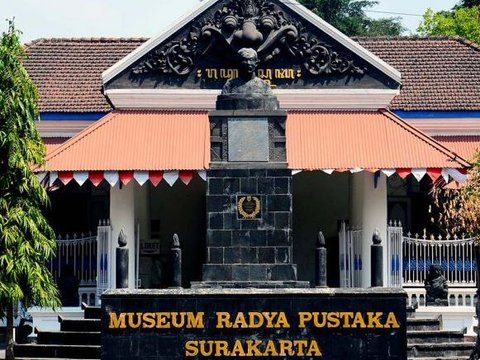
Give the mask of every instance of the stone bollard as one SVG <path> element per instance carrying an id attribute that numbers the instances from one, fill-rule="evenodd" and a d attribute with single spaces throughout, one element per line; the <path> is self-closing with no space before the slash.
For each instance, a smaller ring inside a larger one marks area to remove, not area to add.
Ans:
<path id="1" fill-rule="evenodd" d="M 172 244 L 170 251 L 171 262 L 172 266 L 172 281 L 171 288 L 182 288 L 182 251 L 181 251 L 179 238 L 177 234 L 174 234 Z"/>
<path id="2" fill-rule="evenodd" d="M 383 287 L 383 247 L 381 244 L 381 240 L 378 229 L 376 229 L 372 237 L 373 244 L 371 246 L 371 287 Z"/>
<path id="3" fill-rule="evenodd" d="M 315 283 L 316 287 L 327 287 L 327 252 L 325 239 L 323 233 L 319 232 L 317 240 L 316 253 L 316 260 L 315 279 Z"/>
<path id="4" fill-rule="evenodd" d="M 129 250 L 130 249 L 126 248 L 127 242 L 127 238 L 122 229 L 118 237 L 118 245 L 119 245 L 116 249 L 116 288 L 128 288 L 128 283 L 129 261 Z"/>

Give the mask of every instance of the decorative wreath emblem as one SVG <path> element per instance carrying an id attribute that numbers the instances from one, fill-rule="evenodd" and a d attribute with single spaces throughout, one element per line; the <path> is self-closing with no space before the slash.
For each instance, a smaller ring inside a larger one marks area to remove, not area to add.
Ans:
<path id="1" fill-rule="evenodd" d="M 241 197 L 238 202 L 237 206 L 239 214 L 245 219 L 255 219 L 260 212 L 261 208 L 261 202 L 259 198 L 255 196 L 248 196 L 244 197 Z"/>

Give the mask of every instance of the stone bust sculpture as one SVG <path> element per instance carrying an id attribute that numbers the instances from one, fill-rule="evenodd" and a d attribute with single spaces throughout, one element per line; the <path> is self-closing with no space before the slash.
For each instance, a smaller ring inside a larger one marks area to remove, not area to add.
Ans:
<path id="1" fill-rule="evenodd" d="M 441 265 L 435 264 L 430 266 L 430 268 L 425 280 L 426 297 L 426 301 L 427 305 L 434 306 L 448 306 L 448 286 L 447 282 L 445 278 L 441 272 Z"/>
<path id="2" fill-rule="evenodd" d="M 218 96 L 216 106 L 217 110 L 276 110 L 280 107 L 278 101 L 272 91 L 269 84 L 256 76 L 256 71 L 259 61 L 257 53 L 254 49 L 248 48 L 243 48 L 238 51 L 239 77 L 234 79 L 229 79 L 225 84 L 220 95 Z"/>
<path id="3" fill-rule="evenodd" d="M 222 90 L 222 95 L 235 94 L 248 94 L 250 95 L 255 94 L 272 95 L 271 89 L 268 83 L 256 76 L 256 70 L 259 62 L 257 53 L 254 49 L 248 48 L 243 48 L 238 51 L 238 55 L 240 64 L 239 71 L 239 77 L 234 79 L 229 79 L 224 86 Z"/>

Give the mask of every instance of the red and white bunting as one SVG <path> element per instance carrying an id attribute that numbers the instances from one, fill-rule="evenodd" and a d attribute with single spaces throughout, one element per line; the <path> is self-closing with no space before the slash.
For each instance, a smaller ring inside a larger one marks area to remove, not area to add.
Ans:
<path id="1" fill-rule="evenodd" d="M 117 183 L 119 180 L 119 173 L 116 171 L 105 171 L 104 175 L 104 179 L 109 183 L 111 187 L 114 187 Z"/>
<path id="2" fill-rule="evenodd" d="M 74 172 L 73 175 L 73 177 L 77 183 L 81 186 L 88 180 L 89 176 L 88 172 Z"/>

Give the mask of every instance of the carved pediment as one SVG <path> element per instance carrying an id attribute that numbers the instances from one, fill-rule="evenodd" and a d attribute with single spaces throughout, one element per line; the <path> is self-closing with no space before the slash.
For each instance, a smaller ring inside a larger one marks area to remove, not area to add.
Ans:
<path id="1" fill-rule="evenodd" d="M 111 89 L 128 88 L 180 88 L 220 89 L 228 78 L 238 77 L 236 58 L 238 50 L 245 47 L 256 49 L 260 62 L 257 75 L 271 84 L 273 88 L 317 88 L 328 87 L 339 88 L 343 87 L 358 88 L 398 88 L 399 83 L 385 74 L 373 64 L 319 27 L 280 0 L 219 0 L 196 16 L 189 22 L 140 57 L 106 83 L 106 87 Z"/>

